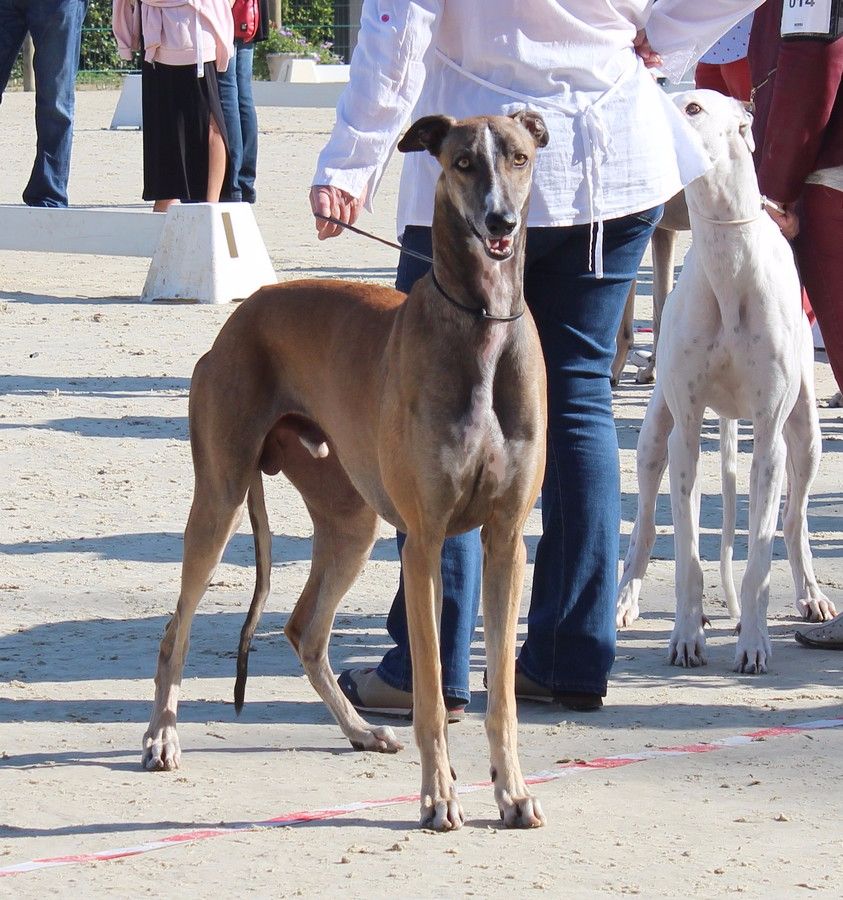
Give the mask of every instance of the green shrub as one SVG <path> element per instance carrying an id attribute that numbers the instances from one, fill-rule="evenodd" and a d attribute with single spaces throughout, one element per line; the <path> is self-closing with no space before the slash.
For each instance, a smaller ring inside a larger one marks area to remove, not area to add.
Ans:
<path id="1" fill-rule="evenodd" d="M 304 35 L 311 44 L 319 45 L 334 40 L 334 0 L 282 0 L 281 7 L 281 19 L 284 26 Z"/>
<path id="2" fill-rule="evenodd" d="M 89 0 L 88 11 L 84 25 L 80 58 L 80 70 L 101 72 L 134 67 L 132 65 L 120 59 L 111 29 L 112 13 L 112 0 Z"/>

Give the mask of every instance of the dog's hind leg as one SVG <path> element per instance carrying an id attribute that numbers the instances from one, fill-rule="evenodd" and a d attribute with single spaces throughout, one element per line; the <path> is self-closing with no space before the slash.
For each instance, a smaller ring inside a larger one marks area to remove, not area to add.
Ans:
<path id="1" fill-rule="evenodd" d="M 517 723 L 514 687 L 515 675 L 515 640 L 526 559 L 526 554 L 521 527 L 513 531 L 511 522 L 501 522 L 497 517 L 485 525 L 482 532 L 484 550 L 483 587 L 484 626 L 487 660 L 487 679 L 489 694 L 486 728 L 490 749 L 491 779 L 501 818 L 507 827 L 529 828 L 544 825 L 546 820 L 538 801 L 529 791 L 523 778 L 517 753 Z"/>
<path id="2" fill-rule="evenodd" d="M 630 352 L 634 345 L 634 312 L 637 283 L 633 281 L 626 301 L 621 324 L 616 339 L 616 353 L 611 368 L 611 386 L 617 386 L 619 382 Z"/>
<path id="3" fill-rule="evenodd" d="M 807 524 L 807 510 L 810 488 L 819 466 L 821 447 L 821 436 L 817 411 L 812 389 L 804 378 L 799 397 L 784 427 L 784 437 L 787 448 L 787 493 L 783 515 L 783 531 L 794 582 L 796 610 L 799 616 L 810 621 L 825 621 L 837 615 L 834 605 L 820 589 L 814 573 Z"/>
<path id="4" fill-rule="evenodd" d="M 338 686 L 328 658 L 328 646 L 336 609 L 368 558 L 377 534 L 378 518 L 355 489 L 333 453 L 324 458 L 314 459 L 295 443 L 287 447 L 283 471 L 301 493 L 310 513 L 314 527 L 311 569 L 306 584 L 285 627 L 285 634 L 299 657 L 311 683 L 324 702 L 355 749 L 392 753 L 404 748 L 390 727 L 373 727 L 360 716 Z"/>
<path id="5" fill-rule="evenodd" d="M 226 544 L 239 523 L 246 494 L 246 484 L 221 486 L 211 484 L 209 479 L 198 473 L 194 498 L 184 536 L 184 551 L 180 594 L 176 610 L 166 629 L 160 647 L 155 682 L 156 686 L 154 706 L 149 726 L 143 738 L 143 766 L 148 770 L 170 770 L 178 768 L 180 763 L 180 746 L 176 728 L 177 706 L 183 669 L 188 650 L 191 624 L 196 609 L 222 556 Z"/>
<path id="6" fill-rule="evenodd" d="M 661 228 L 656 228 L 651 239 L 651 250 L 653 265 L 653 347 L 649 362 L 636 373 L 635 381 L 640 384 L 647 384 L 653 382 L 656 376 L 657 352 L 662 316 L 667 296 L 673 288 L 675 263 L 675 251 L 677 236 L 674 231 Z"/>
<path id="7" fill-rule="evenodd" d="M 730 616 L 735 620 L 739 617 L 740 611 L 734 579 L 733 564 L 737 493 L 736 486 L 737 454 L 737 421 L 721 417 L 719 427 L 720 435 L 723 520 L 721 540 L 720 570 L 721 582 Z"/>
<path id="8" fill-rule="evenodd" d="M 639 596 L 656 535 L 655 524 L 655 514 L 658 491 L 667 463 L 667 440 L 673 426 L 673 418 L 667 406 L 662 388 L 657 383 L 648 405 L 637 445 L 636 460 L 639 490 L 638 509 L 618 590 L 616 616 L 618 628 L 630 626 L 639 614 Z"/>

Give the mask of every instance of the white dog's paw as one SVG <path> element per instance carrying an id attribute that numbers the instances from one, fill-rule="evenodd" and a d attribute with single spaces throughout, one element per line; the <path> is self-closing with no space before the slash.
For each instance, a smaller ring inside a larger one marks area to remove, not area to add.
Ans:
<path id="1" fill-rule="evenodd" d="M 537 799 L 525 789 L 522 796 L 514 797 L 506 792 L 496 793 L 496 799 L 498 804 L 501 820 L 507 828 L 530 828 L 541 827 L 546 824 L 546 818 Z"/>
<path id="2" fill-rule="evenodd" d="M 740 627 L 737 645 L 734 670 L 739 673 L 750 674 L 765 674 L 772 655 L 772 648 L 766 626 L 759 628 Z"/>
<path id="3" fill-rule="evenodd" d="M 617 628 L 629 627 L 639 616 L 640 612 L 638 599 L 640 595 L 642 580 L 634 578 L 619 588 L 616 611 L 616 624 Z"/>
<path id="4" fill-rule="evenodd" d="M 175 724 L 170 724 L 155 728 L 151 726 L 144 735 L 143 744 L 142 765 L 148 771 L 171 771 L 180 768 L 181 750 Z"/>
<path id="5" fill-rule="evenodd" d="M 353 737 L 349 738 L 351 744 L 354 749 L 360 751 L 369 751 L 385 753 L 396 753 L 404 749 L 404 745 L 398 740 L 392 728 L 388 726 L 378 726 L 356 731 Z"/>
<path id="6" fill-rule="evenodd" d="M 704 619 L 700 619 L 698 625 L 688 621 L 675 623 L 669 644 L 669 660 L 670 664 L 687 668 L 699 667 L 707 664 L 707 659 L 705 654 L 706 642 L 703 627 Z"/>
<path id="7" fill-rule="evenodd" d="M 810 622 L 818 622 L 829 621 L 837 615 L 836 606 L 821 592 L 817 592 L 815 596 L 810 596 L 806 598 L 797 598 L 795 602 L 797 613 L 804 620 Z"/>

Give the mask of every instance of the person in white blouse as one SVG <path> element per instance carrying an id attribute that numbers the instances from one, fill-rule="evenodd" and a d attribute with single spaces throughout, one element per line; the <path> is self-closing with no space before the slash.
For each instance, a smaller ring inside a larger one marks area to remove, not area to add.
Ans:
<path id="1" fill-rule="evenodd" d="M 537 547 L 526 638 L 517 661 L 516 696 L 583 710 L 601 707 L 615 653 L 615 603 L 620 515 L 618 448 L 611 406 L 610 369 L 624 302 L 664 202 L 712 164 L 646 67 L 654 64 L 676 80 L 720 37 L 761 0 L 570 0 L 414 0 L 366 0 L 348 85 L 338 103 L 336 125 L 318 160 L 310 196 L 313 212 L 352 224 L 372 198 L 401 133 L 411 119 L 434 113 L 462 118 L 480 114 L 504 114 L 526 107 L 539 111 L 548 125 L 551 143 L 538 153 L 528 220 L 525 295 L 539 330 L 548 373 L 548 459 L 541 497 L 543 531 Z M 443 552 L 442 666 L 445 701 L 454 721 L 469 700 L 469 651 L 479 604 L 481 553 L 478 533 L 447 539 Z M 338 681 L 351 702 L 361 710 L 406 715 L 412 711 L 411 662 L 401 586 L 386 625 L 395 643 L 376 668 L 345 670 Z M 433 199 L 439 164 L 425 153 L 404 157 L 398 204 L 398 232 L 404 248 L 430 254 Z M 398 266 L 396 287 L 406 292 L 428 266 L 402 252 Z M 341 227 L 315 219 L 320 239 L 340 234 Z"/>

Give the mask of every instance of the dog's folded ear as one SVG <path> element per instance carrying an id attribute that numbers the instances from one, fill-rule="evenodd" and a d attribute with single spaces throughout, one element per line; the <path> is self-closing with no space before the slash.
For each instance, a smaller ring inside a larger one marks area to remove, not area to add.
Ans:
<path id="1" fill-rule="evenodd" d="M 739 132 L 744 141 L 747 145 L 750 151 L 754 153 L 755 149 L 755 143 L 752 129 L 753 121 L 753 115 L 751 110 L 746 104 L 742 104 L 743 110 L 741 121 L 739 127 Z"/>
<path id="2" fill-rule="evenodd" d="M 399 142 L 396 148 L 401 152 L 416 152 L 425 150 L 435 157 L 439 155 L 443 140 L 456 122 L 453 118 L 442 115 L 430 115 L 422 118 L 413 123 Z"/>
<path id="3" fill-rule="evenodd" d="M 549 134 L 543 118 L 539 113 L 529 110 L 524 109 L 510 114 L 510 118 L 522 125 L 532 135 L 537 147 L 545 147 L 549 141 Z"/>

